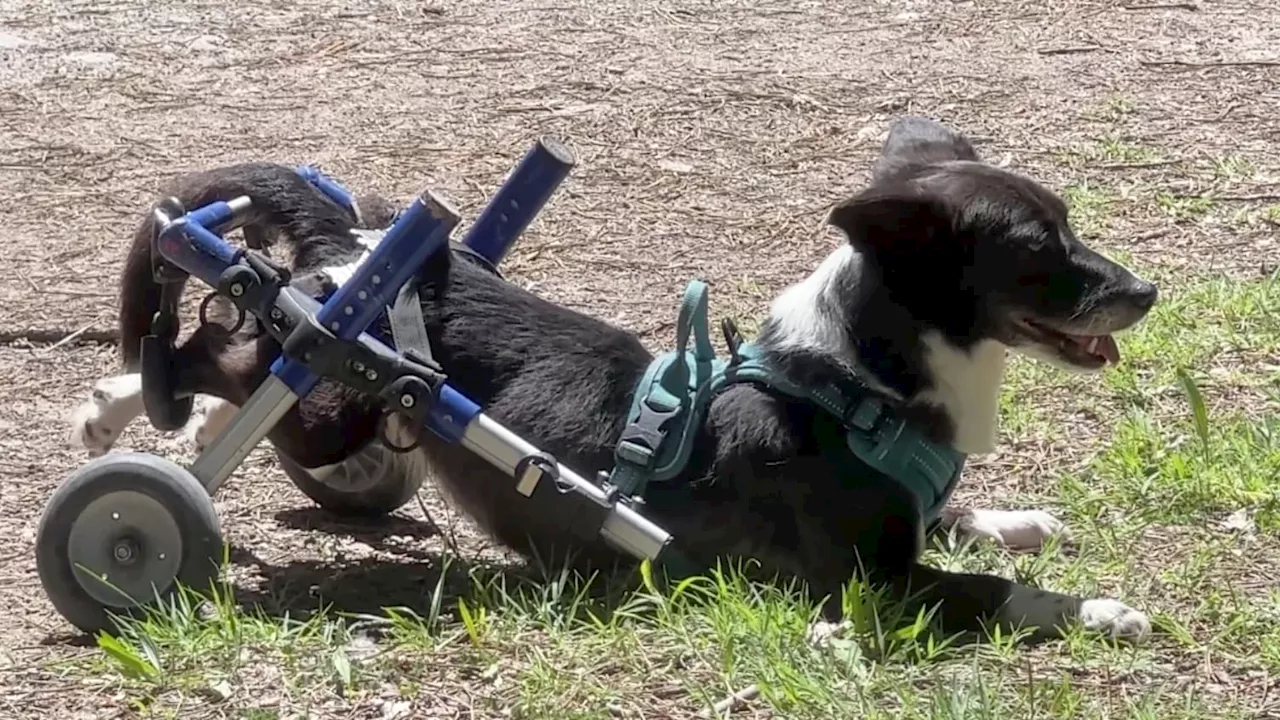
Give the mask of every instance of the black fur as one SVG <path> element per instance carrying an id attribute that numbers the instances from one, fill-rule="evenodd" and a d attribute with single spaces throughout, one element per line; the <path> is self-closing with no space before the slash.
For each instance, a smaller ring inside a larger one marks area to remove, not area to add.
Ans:
<path id="1" fill-rule="evenodd" d="M 1069 332 L 1091 322 L 1096 332 L 1112 332 L 1137 321 L 1155 299 L 1155 289 L 1086 250 L 1070 232 L 1062 202 L 1029 179 L 982 164 L 968 142 L 930 121 L 910 119 L 894 127 L 870 187 L 832 211 L 829 222 L 844 231 L 862 259 L 832 276 L 823 311 L 855 353 L 790 343 L 776 319 L 766 324 L 758 341 L 796 378 L 818 380 L 862 370 L 903 399 L 939 442 L 952 441 L 958 420 L 939 404 L 919 400 L 938 383 L 925 361 L 925 334 L 934 330 L 962 352 L 988 339 L 1016 347 L 1026 341 L 1015 329 L 1021 313 Z M 817 595 L 834 595 L 860 567 L 900 591 L 925 591 L 919 602 L 943 601 L 940 618 L 948 629 L 975 629 L 982 620 L 998 619 L 1013 583 L 997 577 L 947 573 L 919 565 L 922 519 L 912 499 L 898 486 L 851 462 L 840 448 L 841 427 L 815 408 L 747 386 L 733 386 L 713 401 L 685 478 L 650 487 L 645 513 L 674 534 L 685 553 L 707 566 L 729 555 L 752 557 L 768 572 L 799 576 Z M 434 353 L 455 386 L 481 404 L 489 415 L 588 477 L 608 468 L 634 388 L 652 357 L 633 334 L 549 302 L 491 275 L 466 255 L 455 253 L 448 267 L 433 272 L 447 283 L 422 282 L 423 312 Z M 573 533 L 575 511 L 563 502 L 542 508 L 514 493 L 512 480 L 468 452 L 424 435 L 435 478 L 465 510 L 501 542 L 524 552 L 555 559 L 572 550 L 593 564 L 621 559 L 600 541 L 585 543 Z M 352 218 L 277 166 L 247 165 L 201 174 L 181 197 L 188 204 L 247 193 L 294 249 L 299 278 L 357 257 Z M 307 468 L 334 462 L 371 439 L 378 408 L 344 388 L 324 384 L 270 435 L 276 446 Z M 213 394 L 240 404 L 262 378 L 279 348 L 266 336 L 242 344 L 196 344 L 184 357 L 188 391 Z M 133 257 L 125 288 L 125 313 L 150 299 Z M 1081 602 L 1077 598 L 1048 594 L 1068 619 Z M 126 352 L 137 338 L 137 317 L 122 317 Z"/>

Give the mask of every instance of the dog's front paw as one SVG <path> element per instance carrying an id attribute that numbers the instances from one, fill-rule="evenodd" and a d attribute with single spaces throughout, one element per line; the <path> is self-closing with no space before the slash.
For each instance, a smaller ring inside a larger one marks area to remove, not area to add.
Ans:
<path id="1" fill-rule="evenodd" d="M 808 627 L 806 634 L 806 641 L 810 646 L 821 649 L 829 647 L 832 641 L 838 639 L 853 626 L 847 619 L 837 622 L 823 620 L 817 620 Z"/>
<path id="2" fill-rule="evenodd" d="M 1122 639 L 1140 642 L 1150 634 L 1151 628 L 1150 621 L 1144 613 L 1132 608 L 1116 599 L 1087 599 L 1080 605 L 1079 618 L 1085 629 L 1098 631 L 1114 639 Z"/>
<path id="3" fill-rule="evenodd" d="M 1069 539 L 1070 535 L 1063 522 L 1046 512 L 1037 510 L 1008 511 L 1004 510 L 974 509 L 960 524 L 961 535 L 992 542 L 1013 550 L 1039 550 L 1051 538 L 1057 536 Z"/>
<path id="4" fill-rule="evenodd" d="M 227 401 L 217 398 L 202 396 L 198 398 L 193 416 L 184 430 L 185 437 L 193 445 L 196 452 L 201 452 L 219 436 L 236 414 L 238 407 Z"/>
<path id="5" fill-rule="evenodd" d="M 94 386 L 90 399 L 78 406 L 71 415 L 71 426 L 68 441 L 70 446 L 86 449 L 91 457 L 100 456 L 110 450 L 126 426 L 142 412 L 141 387 L 140 375 L 129 374 L 100 379 Z"/>

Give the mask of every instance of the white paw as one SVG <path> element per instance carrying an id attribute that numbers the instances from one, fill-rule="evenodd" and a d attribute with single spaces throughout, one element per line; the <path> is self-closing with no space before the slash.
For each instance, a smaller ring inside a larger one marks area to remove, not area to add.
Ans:
<path id="1" fill-rule="evenodd" d="M 1132 608 L 1116 599 L 1087 599 L 1080 605 L 1079 618 L 1085 628 L 1099 631 L 1112 638 L 1139 641 L 1144 640 L 1151 630 L 1150 621 L 1144 613 Z"/>
<path id="2" fill-rule="evenodd" d="M 1035 510 L 1012 511 L 983 509 L 974 509 L 964 528 L 966 533 L 977 538 L 992 541 L 1007 548 L 1017 550 L 1034 550 L 1042 548 L 1046 541 L 1055 535 L 1069 540 L 1069 534 L 1063 522 L 1046 512 Z"/>
<path id="3" fill-rule="evenodd" d="M 141 379 L 139 374 L 126 374 L 101 379 L 95 385 L 90 398 L 75 409 L 71 416 L 71 426 L 68 441 L 71 446 L 86 449 L 91 457 L 101 456 L 110 449 L 128 424 L 144 412 L 141 393 Z"/>
<path id="4" fill-rule="evenodd" d="M 205 396 L 198 396 L 191 420 L 184 429 L 185 438 L 194 446 L 196 452 L 201 452 L 217 438 L 230 422 L 238 410 L 237 406 L 227 401 L 217 398 Z"/>
<path id="5" fill-rule="evenodd" d="M 819 620 L 810 625 L 806 633 L 806 642 L 816 648 L 824 648 L 830 645 L 831 641 L 840 638 L 852 625 L 850 621 L 844 620 L 837 622 Z"/>

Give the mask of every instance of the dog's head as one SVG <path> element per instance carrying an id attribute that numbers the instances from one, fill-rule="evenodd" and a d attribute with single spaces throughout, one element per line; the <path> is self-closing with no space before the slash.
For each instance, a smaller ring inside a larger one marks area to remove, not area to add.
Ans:
<path id="1" fill-rule="evenodd" d="M 928 119 L 906 118 L 893 126 L 868 188 L 830 213 L 829 222 L 844 231 L 852 244 L 878 272 L 884 289 L 920 323 L 937 329 L 962 348 L 987 338 L 1068 369 L 1089 371 L 1118 361 L 1119 351 L 1112 335 L 1141 321 L 1156 301 L 1157 287 L 1082 244 L 1068 223 L 1068 209 L 1059 197 L 1030 178 L 981 162 L 966 138 Z"/>

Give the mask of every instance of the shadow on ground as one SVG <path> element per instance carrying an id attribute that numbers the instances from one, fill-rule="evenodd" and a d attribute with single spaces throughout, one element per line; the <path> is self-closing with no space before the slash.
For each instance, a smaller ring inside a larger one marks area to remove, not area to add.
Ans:
<path id="1" fill-rule="evenodd" d="M 471 606 L 501 605 L 502 592 L 513 593 L 522 589 L 546 596 L 552 586 L 565 586 L 561 570 L 550 570 L 536 562 L 509 562 L 477 561 L 421 547 L 421 541 L 440 536 L 440 529 L 430 522 L 396 516 L 372 520 L 341 518 L 316 507 L 280 511 L 274 518 L 283 526 L 303 531 L 346 536 L 371 548 L 375 554 L 352 558 L 303 559 L 269 562 L 247 547 L 231 545 L 230 561 L 237 566 L 254 566 L 259 582 L 234 582 L 237 603 L 275 617 L 304 618 L 322 608 L 341 614 L 383 616 L 386 608 L 406 608 L 425 618 L 432 614 L 432 607 L 456 609 L 458 597 L 466 597 Z M 581 598 L 590 600 L 594 613 L 609 613 L 634 585 L 634 570 L 628 566 L 602 569 Z M 575 593 L 583 584 L 572 583 Z"/>

